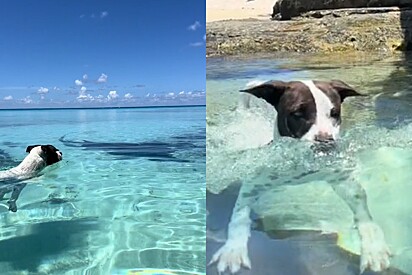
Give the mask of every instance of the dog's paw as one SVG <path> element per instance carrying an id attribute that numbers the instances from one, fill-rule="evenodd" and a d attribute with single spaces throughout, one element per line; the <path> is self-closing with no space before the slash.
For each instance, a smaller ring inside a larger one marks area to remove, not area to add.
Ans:
<path id="1" fill-rule="evenodd" d="M 239 271 L 242 266 L 250 269 L 251 265 L 250 260 L 248 256 L 247 245 L 239 245 L 234 242 L 229 241 L 224 244 L 213 256 L 209 264 L 209 265 L 217 262 L 217 269 L 219 274 L 224 272 L 227 269 L 233 274 Z"/>
<path id="2" fill-rule="evenodd" d="M 17 206 L 15 201 L 8 201 L 9 207 L 9 211 L 16 212 L 17 210 Z"/>
<path id="3" fill-rule="evenodd" d="M 373 271 L 378 272 L 382 271 L 388 268 L 390 264 L 390 258 L 391 254 L 389 248 L 386 243 L 382 229 L 376 224 L 372 222 L 365 222 L 358 225 L 359 232 L 361 239 L 361 261 L 360 263 L 361 273 L 368 268 Z"/>

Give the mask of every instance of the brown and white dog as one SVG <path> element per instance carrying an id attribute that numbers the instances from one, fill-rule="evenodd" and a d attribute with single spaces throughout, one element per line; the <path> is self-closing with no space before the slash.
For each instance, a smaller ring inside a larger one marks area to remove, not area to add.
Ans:
<path id="1" fill-rule="evenodd" d="M 352 96 L 361 96 L 352 87 L 339 80 L 327 81 L 295 81 L 291 82 L 271 81 L 240 91 L 263 99 L 274 107 L 277 112 L 276 124 L 275 128 L 281 136 L 286 136 L 304 140 L 308 140 L 317 144 L 333 143 L 338 137 L 341 121 L 341 105 L 345 98 Z M 361 260 L 360 264 L 361 272 L 368 268 L 374 271 L 380 271 L 389 267 L 390 252 L 381 229 L 373 220 L 368 210 L 366 194 L 359 182 L 345 183 L 332 184 L 333 189 L 348 205 L 352 210 L 361 241 Z M 252 268 L 248 255 L 247 245 L 251 226 L 250 211 L 251 203 L 242 193 L 248 193 L 244 184 L 241 189 L 228 226 L 228 236 L 226 242 L 213 256 L 210 263 L 217 262 L 217 269 L 221 274 L 227 269 L 232 273 L 238 272 L 242 266 Z M 250 105 L 246 101 L 246 106 Z"/>
<path id="2" fill-rule="evenodd" d="M 26 152 L 30 154 L 17 166 L 8 170 L 0 171 L 0 199 L 2 199 L 7 192 L 13 192 L 8 202 L 10 211 L 16 212 L 17 210 L 16 201 L 19 196 L 21 191 L 26 185 L 25 180 L 35 177 L 46 167 L 62 160 L 62 153 L 52 145 L 34 145 L 26 147 Z"/>

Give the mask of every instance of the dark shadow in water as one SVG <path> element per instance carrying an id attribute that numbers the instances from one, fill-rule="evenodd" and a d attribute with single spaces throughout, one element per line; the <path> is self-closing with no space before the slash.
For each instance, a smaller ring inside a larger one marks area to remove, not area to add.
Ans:
<path id="1" fill-rule="evenodd" d="M 19 143 L 12 142 L 6 141 L 2 143 L 4 144 L 3 145 L 7 146 L 12 148 L 21 146 L 21 144 Z"/>
<path id="2" fill-rule="evenodd" d="M 0 150 L 0 170 L 4 170 L 9 169 L 18 165 L 21 162 L 19 162 L 14 159 L 5 151 L 1 149 Z"/>
<path id="3" fill-rule="evenodd" d="M 400 1 L 402 2 L 401 9 L 402 7 L 400 18 L 401 22 L 401 26 L 404 33 L 404 42 L 403 46 L 405 51 L 412 51 L 412 2 L 409 0 Z"/>
<path id="4" fill-rule="evenodd" d="M 395 63 L 396 68 L 390 73 L 388 77 L 376 82 L 377 90 L 382 94 L 376 100 L 376 114 L 377 122 L 380 127 L 391 128 L 396 127 L 404 123 L 410 123 L 412 120 L 412 81 L 411 83 L 412 75 L 412 1 L 407 0 L 405 1 L 400 1 L 400 6 L 401 10 L 400 15 L 400 25 L 404 35 L 403 42 L 398 46 L 398 50 L 403 50 L 403 58 Z"/>
<path id="5" fill-rule="evenodd" d="M 100 230 L 96 220 L 88 219 L 78 219 L 80 220 L 60 221 L 48 222 L 31 225 L 31 234 L 0 241 L 0 262 L 7 262 L 16 270 L 22 271 L 25 270 L 35 273 L 42 261 L 51 256 L 55 256 L 71 250 L 83 251 L 87 250 L 87 232 Z"/>
<path id="6" fill-rule="evenodd" d="M 194 162 L 205 157 L 205 131 L 203 130 L 198 132 L 170 137 L 167 141 L 151 141 L 134 143 L 114 142 L 97 142 L 85 140 L 80 141 L 68 140 L 64 136 L 59 139 L 65 146 L 72 147 L 77 147 L 84 150 L 101 151 L 120 159 L 146 158 L 151 161 L 164 162 Z"/>
<path id="7" fill-rule="evenodd" d="M 249 256 L 252 264 L 252 270 L 243 269 L 236 275 L 266 275 L 270 274 L 285 275 L 297 274 L 302 275 L 328 275 L 332 274 L 341 275 L 359 275 L 359 256 L 350 253 L 343 250 L 336 245 L 337 239 L 336 234 L 324 234 L 314 231 L 288 231 L 262 232 L 261 221 L 255 219 L 248 245 Z M 218 195 L 207 192 L 207 200 L 206 205 L 208 213 L 207 220 L 207 229 L 206 260 L 208 264 L 212 256 L 223 244 L 226 237 L 226 232 L 229 220 L 241 185 L 237 183 L 228 188 Z M 366 271 L 362 275 L 382 274 L 395 275 L 399 274 L 407 275 L 396 269 L 392 268 L 384 272 L 378 273 Z M 207 267 L 207 275 L 218 275 L 216 264 L 212 264 Z"/>

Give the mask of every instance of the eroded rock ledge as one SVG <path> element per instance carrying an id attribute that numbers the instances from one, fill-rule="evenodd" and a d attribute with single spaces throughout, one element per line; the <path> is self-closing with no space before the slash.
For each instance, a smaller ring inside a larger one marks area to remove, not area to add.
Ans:
<path id="1" fill-rule="evenodd" d="M 293 17 L 298 16 L 305 12 L 319 10 L 325 10 L 351 8 L 359 8 L 382 7 L 412 7 L 412 3 L 411 0 L 309 0 L 277 0 L 273 8 L 272 18 L 277 19 L 288 20 Z"/>
<path id="2" fill-rule="evenodd" d="M 213 56 L 235 55 L 240 54 L 284 52 L 324 52 L 369 51 L 390 52 L 411 49 L 412 41 L 412 9 L 395 7 L 387 7 L 383 8 L 356 8 L 312 11 L 303 13 L 298 17 L 286 21 L 266 20 L 230 20 L 207 23 L 207 34 L 206 53 L 208 57 Z"/>

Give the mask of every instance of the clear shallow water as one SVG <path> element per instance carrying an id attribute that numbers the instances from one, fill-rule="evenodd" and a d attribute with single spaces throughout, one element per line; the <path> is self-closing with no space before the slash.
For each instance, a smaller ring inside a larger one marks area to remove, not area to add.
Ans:
<path id="1" fill-rule="evenodd" d="M 25 157 L 25 146 L 33 144 L 53 144 L 63 152 L 64 160 L 55 166 L 46 169 L 41 177 L 29 181 L 17 202 L 18 212 L 12 213 L 7 211 L 5 199 L 0 206 L 0 269 L 2 274 L 81 274 L 86 271 L 90 274 L 125 274 L 125 270 L 140 268 L 160 268 L 204 273 L 205 216 L 205 107 L 184 107 L 178 108 L 117 109 L 89 110 L 46 110 L 0 111 L 0 164 L 3 169 L 13 166 Z"/>
<path id="2" fill-rule="evenodd" d="M 224 190 L 233 183 L 260 184 L 263 190 L 256 190 L 249 195 L 255 199 L 254 211 L 258 214 L 255 221 L 257 230 L 271 236 L 280 230 L 299 230 L 333 232 L 338 234 L 339 239 L 326 242 L 312 236 L 311 247 L 335 257 L 308 259 L 307 239 L 298 252 L 288 254 L 286 262 L 291 266 L 310 266 L 319 274 L 326 273 L 324 266 L 332 267 L 327 271 L 336 274 L 356 274 L 358 270 L 358 258 L 349 253 L 359 254 L 359 240 L 353 228 L 353 217 L 347 206 L 330 188 L 330 184 L 354 178 L 363 185 L 368 195 L 368 203 L 373 217 L 383 228 L 387 241 L 393 252 L 392 267 L 412 275 L 412 239 L 407 232 L 412 225 L 411 215 L 412 211 L 409 200 L 412 190 L 412 143 L 411 107 L 412 101 L 412 59 L 402 56 L 390 58 L 380 58 L 375 56 L 359 55 L 355 56 L 291 56 L 287 58 L 261 57 L 234 59 L 209 59 L 207 65 L 207 185 L 210 196 L 218 201 L 217 197 L 210 194 L 222 194 L 221 201 L 231 197 Z M 272 140 L 275 111 L 263 101 L 256 99 L 252 101 L 252 108 L 248 110 L 239 109 L 239 91 L 252 81 L 283 80 L 287 81 L 302 79 L 341 79 L 367 96 L 345 100 L 343 107 L 343 124 L 341 128 L 341 139 L 335 151 L 327 156 L 315 154 L 308 144 L 287 138 L 276 137 L 273 146 L 258 148 Z M 208 240 L 224 240 L 225 234 L 216 230 L 227 226 L 227 216 L 218 227 L 214 221 L 212 229 L 209 225 L 209 219 L 217 220 L 208 216 Z M 252 262 L 260 262 L 287 274 L 284 262 L 276 266 L 276 259 L 264 262 L 252 257 Z M 337 241 L 345 250 L 341 253 L 332 253 L 331 248 Z M 273 248 L 260 244 L 259 251 L 249 252 L 261 255 Z M 350 269 L 339 266 L 333 267 L 334 262 L 347 263 Z M 217 211 L 208 203 L 210 216 Z M 265 274 L 260 272 L 252 267 L 252 274 Z M 257 247 L 252 235 L 251 247 Z M 213 269 L 209 268 L 207 273 L 214 274 Z M 231 208 L 234 204 L 225 206 Z"/>

